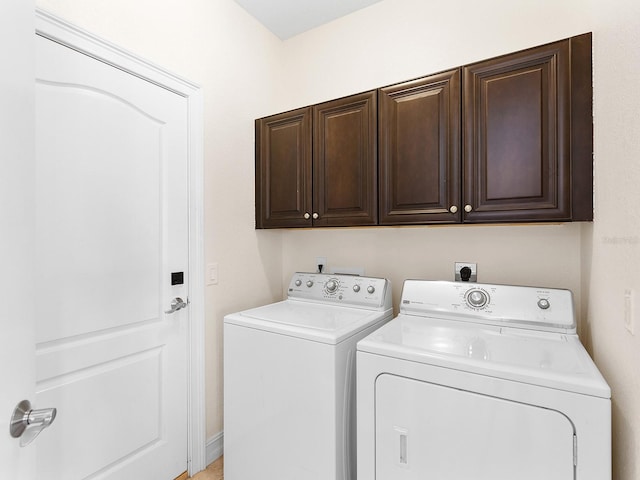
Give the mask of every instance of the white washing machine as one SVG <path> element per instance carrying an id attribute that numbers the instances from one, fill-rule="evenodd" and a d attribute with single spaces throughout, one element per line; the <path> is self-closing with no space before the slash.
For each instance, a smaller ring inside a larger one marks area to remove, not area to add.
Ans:
<path id="1" fill-rule="evenodd" d="M 392 318 L 391 285 L 386 279 L 344 275 L 295 273 L 290 281 L 287 300 L 226 316 L 224 322 L 224 480 L 355 480 L 355 435 L 356 431 L 355 398 L 355 355 L 357 342 Z"/>
<path id="2" fill-rule="evenodd" d="M 611 450 L 610 389 L 576 335 L 572 293 L 566 290 L 497 285 L 408 280 L 404 282 L 399 315 L 359 343 L 357 349 L 358 440 L 357 457 L 358 480 L 472 479 L 477 480 L 604 480 L 611 478 Z"/>

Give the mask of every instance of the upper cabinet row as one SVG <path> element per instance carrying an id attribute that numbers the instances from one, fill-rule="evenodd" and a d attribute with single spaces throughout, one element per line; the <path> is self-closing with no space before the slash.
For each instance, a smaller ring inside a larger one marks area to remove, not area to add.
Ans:
<path id="1" fill-rule="evenodd" d="M 575 37 L 384 88 L 256 120 L 256 228 L 552 221 L 592 221 L 593 206 L 591 33 Z"/>

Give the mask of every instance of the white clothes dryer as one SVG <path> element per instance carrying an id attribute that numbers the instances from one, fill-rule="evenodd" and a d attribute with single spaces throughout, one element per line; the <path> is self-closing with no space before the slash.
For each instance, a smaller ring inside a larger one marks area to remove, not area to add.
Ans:
<path id="1" fill-rule="evenodd" d="M 224 324 L 224 480 L 355 480 L 356 452 L 355 354 L 358 341 L 392 318 L 391 285 L 386 279 L 345 275 L 297 273 L 290 279 L 287 300 L 225 316 Z"/>
<path id="2" fill-rule="evenodd" d="M 611 478 L 611 414 L 610 389 L 576 335 L 575 320 L 571 291 L 557 289 L 451 282 L 408 280 L 404 282 L 399 315 L 357 344 L 357 427 L 358 439 L 357 456 L 358 480 L 472 479 L 477 480 L 604 480 Z"/>

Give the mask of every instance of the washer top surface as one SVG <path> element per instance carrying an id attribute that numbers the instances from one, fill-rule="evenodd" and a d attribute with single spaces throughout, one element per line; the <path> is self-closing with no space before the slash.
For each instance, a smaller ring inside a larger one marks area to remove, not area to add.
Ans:
<path id="1" fill-rule="evenodd" d="M 225 317 L 225 322 L 234 324 L 330 344 L 336 344 L 386 317 L 391 318 L 391 311 L 381 312 L 334 305 L 320 304 L 290 300 L 280 302 L 244 311 Z"/>
<path id="2" fill-rule="evenodd" d="M 524 307 L 518 305 L 513 308 L 498 304 L 497 300 L 501 297 L 500 286 L 466 285 L 463 297 L 479 287 L 494 294 L 487 302 L 483 311 L 481 307 L 464 308 L 461 301 L 456 308 L 445 307 L 441 303 L 449 301 L 447 295 L 438 296 L 444 285 L 438 285 L 435 291 L 425 296 L 421 302 L 417 293 L 420 288 L 431 289 L 427 286 L 411 285 L 407 291 L 406 282 L 402 302 L 411 297 L 411 302 L 402 303 L 400 315 L 358 343 L 358 350 L 375 354 L 495 377 L 588 395 L 610 398 L 610 389 L 572 329 L 563 332 L 563 325 L 574 325 L 573 319 L 553 318 L 548 305 L 543 303 L 545 315 L 552 318 L 549 328 L 537 324 L 533 325 L 534 314 L 523 311 Z M 546 289 L 546 297 L 552 306 L 557 305 L 562 317 L 574 311 L 556 295 L 560 292 Z M 526 298 L 528 294 L 534 294 L 532 302 L 537 305 L 536 288 L 511 298 Z M 459 292 L 461 286 L 451 285 L 452 291 Z M 491 312 L 501 312 L 498 319 L 492 317 Z M 519 290 L 533 287 L 514 287 Z M 477 309 L 478 315 L 472 314 Z"/>
<path id="3" fill-rule="evenodd" d="M 290 282 L 287 300 L 228 315 L 224 318 L 225 323 L 237 325 L 329 344 L 337 344 L 383 319 L 390 319 L 392 315 L 391 302 L 391 287 L 387 280 L 378 278 L 337 275 L 296 273 Z"/>

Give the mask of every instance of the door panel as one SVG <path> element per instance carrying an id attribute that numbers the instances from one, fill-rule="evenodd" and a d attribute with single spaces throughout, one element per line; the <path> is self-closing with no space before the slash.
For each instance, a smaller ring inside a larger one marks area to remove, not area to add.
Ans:
<path id="1" fill-rule="evenodd" d="M 161 290 L 159 281 L 162 240 L 160 228 L 161 216 L 162 123 L 141 113 L 131 105 L 103 91 L 61 83 L 46 83 L 40 80 L 37 90 L 39 138 L 38 195 L 39 281 L 44 287 L 39 289 L 37 341 L 44 342 L 159 318 Z M 104 125 L 105 119 L 119 119 L 112 125 Z M 59 120 L 61 112 L 65 112 L 64 122 Z M 135 151 L 135 163 L 131 161 Z"/>
<path id="2" fill-rule="evenodd" d="M 377 223 L 377 122 L 377 109 L 376 92 L 373 91 L 340 99 L 314 106 L 313 126 L 314 130 L 313 180 L 314 184 L 313 201 L 314 213 L 318 213 L 318 218 L 313 221 L 314 226 L 344 226 L 373 225 Z"/>
<path id="3" fill-rule="evenodd" d="M 188 263 L 186 98 L 42 37 L 37 37 L 36 128 L 36 400 L 38 405 L 49 404 L 58 408 L 56 423 L 39 440 L 38 471 L 41 478 L 134 478 L 173 479 L 187 469 L 187 379 L 186 357 L 188 309 L 165 315 L 174 297 L 187 298 Z M 185 284 L 171 286 L 171 272 L 184 272 Z"/>
<path id="4" fill-rule="evenodd" d="M 508 479 L 531 480 L 574 480 L 573 443 L 574 428 L 568 418 L 556 411 L 388 374 L 383 374 L 376 379 L 375 395 L 376 480 L 463 479 L 485 480 Z"/>
<path id="5" fill-rule="evenodd" d="M 548 97 L 549 93 L 544 91 L 543 77 L 550 75 L 544 67 L 519 72 L 506 78 L 502 77 L 487 81 L 485 86 L 486 102 L 482 107 L 486 114 L 486 201 L 513 199 L 519 197 L 540 198 L 548 188 L 542 178 L 550 178 L 548 169 L 550 152 L 542 150 L 543 130 L 547 130 L 548 116 L 544 114 L 543 96 Z M 517 134 L 508 139 L 503 137 L 505 130 Z M 517 111 L 525 111 L 529 114 L 518 115 Z M 513 103 L 517 97 L 517 106 Z"/>
<path id="6" fill-rule="evenodd" d="M 256 120 L 256 228 L 311 226 L 312 178 L 312 168 L 311 107 L 305 108 Z M 309 218 L 304 218 L 306 212 Z"/>
<path id="7" fill-rule="evenodd" d="M 464 97 L 464 204 L 472 208 L 464 213 L 464 221 L 471 222 L 533 220 L 571 220 L 571 137 L 570 41 L 566 40 L 463 67 Z"/>
<path id="8" fill-rule="evenodd" d="M 86 478 L 106 468 L 117 468 L 122 472 L 121 463 L 135 460 L 135 456 L 152 454 L 162 441 L 161 405 L 157 392 L 161 389 L 162 347 L 148 352 L 137 353 L 127 357 L 111 358 L 101 365 L 94 365 L 80 372 L 76 371 L 39 384 L 38 401 L 63 406 L 56 420 L 56 428 L 51 435 L 43 435 L 38 439 L 40 451 L 46 455 L 48 463 L 42 460 L 38 462 L 38 478 L 44 478 L 56 471 L 56 478 Z M 157 471 L 158 478 L 170 479 L 175 477 Z M 143 472 L 141 478 L 147 478 L 148 472 Z M 110 392 L 119 392 L 116 396 Z M 119 413 L 113 416 L 112 411 Z"/>
<path id="9" fill-rule="evenodd" d="M 380 90 L 379 122 L 380 194 L 380 224 L 456 223 L 460 221 L 460 101 L 460 73 L 457 69 L 451 71 L 389 87 Z"/>

